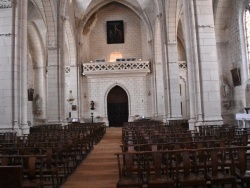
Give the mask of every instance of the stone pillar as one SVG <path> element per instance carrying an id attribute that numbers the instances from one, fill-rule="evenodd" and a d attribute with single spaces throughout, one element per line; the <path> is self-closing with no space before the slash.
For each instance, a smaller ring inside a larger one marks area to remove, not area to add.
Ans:
<path id="1" fill-rule="evenodd" d="M 65 92 L 65 73 L 64 50 L 64 34 L 65 30 L 64 25 L 65 18 L 61 14 L 61 1 L 57 1 L 57 25 L 56 23 L 57 28 L 53 35 L 51 35 L 51 44 L 49 44 L 48 49 L 48 103 L 47 105 L 48 109 L 48 113 L 47 115 L 48 119 L 48 123 L 65 123 L 66 119 L 65 114 L 65 106 L 66 101 Z"/>
<path id="2" fill-rule="evenodd" d="M 245 19 L 242 17 L 245 15 L 244 12 L 246 9 L 246 2 L 245 0 L 241 0 L 238 2 L 237 0 L 237 10 L 239 11 L 238 14 L 239 35 L 239 46 L 241 65 L 242 65 L 241 70 L 241 77 L 242 81 L 241 82 L 243 87 L 242 88 L 243 93 L 241 94 L 243 95 L 242 98 L 244 98 L 243 103 L 244 103 L 243 105 L 244 107 L 248 107 L 247 104 L 248 103 L 247 101 L 245 89 L 247 82 L 249 79 L 248 74 L 249 76 L 249 67 L 247 50 L 246 45 L 247 47 L 245 28 L 245 22 L 244 24 Z M 238 97 L 240 97 L 239 94 Z M 248 1 L 247 3 L 249 3 Z M 241 108 L 240 110 L 242 110 Z"/>
<path id="3" fill-rule="evenodd" d="M 195 68 L 194 54 L 191 53 L 194 53 L 193 41 L 195 40 L 193 35 L 194 35 L 192 27 L 193 28 L 194 27 L 193 18 L 191 10 L 190 1 L 183 1 L 184 22 L 184 30 L 186 41 L 185 39 L 186 49 L 187 60 L 188 74 L 188 84 L 190 103 L 190 114 L 189 125 L 189 129 L 193 130 L 196 122 L 197 116 L 195 97 L 196 94 L 195 89 L 195 75 L 194 66 Z"/>
<path id="4" fill-rule="evenodd" d="M 167 122 L 167 121 L 171 115 L 171 110 L 170 91 L 170 79 L 169 74 L 168 55 L 168 49 L 166 45 L 167 38 L 166 37 L 167 30 L 166 27 L 165 10 L 163 6 L 163 13 L 158 15 L 158 18 L 160 22 L 161 31 L 161 50 L 162 56 L 161 54 L 162 62 L 162 87 L 163 95 L 161 100 L 164 100 L 163 105 L 164 105 L 163 114 L 163 122 Z"/>
<path id="5" fill-rule="evenodd" d="M 59 41 L 58 42 L 60 51 L 58 52 L 60 53 L 59 58 L 59 64 L 58 62 L 59 70 L 59 81 L 58 79 L 59 85 L 59 102 L 60 110 L 59 108 L 60 114 L 60 121 L 65 124 L 67 122 L 66 118 L 68 114 L 66 109 L 65 108 L 67 107 L 66 103 L 67 101 L 65 95 L 66 97 L 65 84 L 65 44 L 65 24 L 66 20 L 67 20 L 65 16 L 60 16 L 61 20 L 60 18 L 58 21 L 59 26 L 58 26 L 60 33 L 58 33 L 59 37 Z M 60 10 L 58 6 L 59 12 L 61 12 L 61 8 Z M 69 92 L 68 90 L 67 92 Z"/>
<path id="6" fill-rule="evenodd" d="M 20 121 L 22 133 L 25 134 L 29 133 L 29 129 L 27 121 L 27 74 L 27 65 L 28 61 L 27 56 L 27 17 L 28 11 L 27 13 L 28 4 L 28 0 L 22 0 L 21 2 L 20 0 L 21 17 L 21 21 L 20 19 L 21 24 L 19 30 L 20 28 L 21 33 L 20 40 L 21 41 L 20 46 L 20 63 L 21 73 L 20 71 L 21 78 L 21 82 L 20 86 L 21 86 L 20 96 L 20 100 L 21 114 Z"/>
<path id="7" fill-rule="evenodd" d="M 196 68 L 196 72 L 199 73 L 199 81 L 197 77 L 197 85 L 199 89 L 197 92 L 198 96 L 198 113 L 203 115 L 204 120 L 204 124 L 222 124 L 221 109 L 220 87 L 219 82 L 219 70 L 217 53 L 215 33 L 214 25 L 213 5 L 211 0 L 194 0 L 194 4 L 195 22 L 197 39 L 198 55 L 198 60 Z"/>
<path id="8" fill-rule="evenodd" d="M 158 15 L 156 20 L 155 27 L 154 45 L 155 55 L 154 73 L 155 75 L 155 87 L 156 89 L 154 94 L 156 106 L 156 113 L 155 115 L 157 119 L 165 121 L 167 112 L 166 111 L 166 102 L 169 100 L 165 99 L 165 84 L 164 79 L 166 79 L 164 76 L 165 71 L 163 63 L 163 54 L 164 50 L 162 48 L 164 45 L 162 41 L 162 37 L 161 35 L 162 31 L 161 28 L 162 22 L 161 24 L 162 15 Z"/>
<path id="9" fill-rule="evenodd" d="M 241 0 L 237 3 L 239 7 L 238 10 L 239 10 L 238 14 L 239 18 L 238 16 L 239 31 L 239 40 L 241 48 L 240 49 L 242 60 L 242 71 L 241 69 L 242 75 L 242 83 L 245 84 L 248 80 L 248 71 L 249 73 L 248 65 L 248 61 L 247 57 L 248 57 L 246 46 L 247 46 L 246 41 L 245 26 L 245 22 L 244 24 L 245 19 L 242 17 L 245 15 L 244 12 L 246 9 L 246 2 L 245 0 Z"/>
<path id="10" fill-rule="evenodd" d="M 46 110 L 46 87 L 45 82 L 46 84 L 45 77 L 45 68 L 43 67 L 34 67 L 34 80 L 36 81 L 34 87 L 35 94 L 34 97 L 34 101 L 37 93 L 38 94 L 39 94 L 41 101 L 41 113 L 40 115 L 34 114 L 35 118 L 41 120 L 45 120 L 46 118 L 47 111 Z"/>
<path id="11" fill-rule="evenodd" d="M 77 36 L 78 42 L 76 50 L 77 50 L 77 71 L 78 77 L 77 75 L 78 80 L 77 84 L 78 89 L 77 92 L 77 96 L 79 100 L 77 100 L 78 116 L 79 121 L 83 121 L 82 120 L 84 116 L 83 103 L 83 101 L 87 101 L 84 99 L 88 96 L 87 95 L 83 90 L 85 88 L 81 88 L 83 87 L 83 82 L 81 69 L 78 67 L 81 67 L 83 63 L 82 60 L 83 60 L 82 53 L 81 53 L 83 50 L 82 33 L 80 28 Z"/>
<path id="12" fill-rule="evenodd" d="M 180 86 L 179 77 L 178 53 L 177 45 L 176 22 L 176 17 L 175 16 L 171 17 L 173 13 L 168 11 L 168 6 L 171 6 L 167 3 L 178 3 L 175 1 L 170 2 L 166 1 L 162 1 L 164 2 L 164 17 L 163 30 L 165 46 L 164 50 L 166 55 L 165 54 L 166 71 L 165 76 L 167 89 L 168 107 L 168 120 L 182 119 L 181 110 L 181 106 L 180 89 L 179 84 Z"/>
<path id="13" fill-rule="evenodd" d="M 186 43 L 188 71 L 188 77 L 190 100 L 190 118 L 189 122 L 191 130 L 196 123 L 196 125 L 209 124 L 222 124 L 221 111 L 221 104 L 219 82 L 219 75 L 217 57 L 216 44 L 214 26 L 214 20 L 212 6 L 212 1 L 208 0 L 193 0 L 189 1 L 183 1 L 184 13 L 184 21 L 186 37 Z"/>

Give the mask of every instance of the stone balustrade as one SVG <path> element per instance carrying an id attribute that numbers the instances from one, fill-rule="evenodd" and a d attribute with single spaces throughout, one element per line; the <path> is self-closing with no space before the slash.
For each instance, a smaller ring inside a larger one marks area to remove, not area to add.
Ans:
<path id="1" fill-rule="evenodd" d="M 141 73 L 147 75 L 145 74 L 150 73 L 150 62 L 148 61 L 124 61 L 120 62 L 111 62 L 85 63 L 81 66 L 83 66 L 83 70 L 82 74 L 86 76 L 95 75 L 107 74 L 108 73 L 114 74 L 118 73 L 120 74 L 124 73 L 125 74 L 134 73 L 139 74 Z"/>

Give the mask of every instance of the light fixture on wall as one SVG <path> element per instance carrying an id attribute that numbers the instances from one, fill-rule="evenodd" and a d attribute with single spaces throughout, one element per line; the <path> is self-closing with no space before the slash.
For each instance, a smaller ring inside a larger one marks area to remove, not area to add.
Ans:
<path id="1" fill-rule="evenodd" d="M 116 62 L 116 59 L 122 58 L 122 53 L 118 52 L 112 52 L 110 55 L 109 61 L 112 62 Z"/>
<path id="2" fill-rule="evenodd" d="M 148 92 L 148 96 L 151 96 L 151 92 L 149 90 Z"/>
<path id="3" fill-rule="evenodd" d="M 86 94 L 84 92 L 84 98 L 87 98 Z"/>

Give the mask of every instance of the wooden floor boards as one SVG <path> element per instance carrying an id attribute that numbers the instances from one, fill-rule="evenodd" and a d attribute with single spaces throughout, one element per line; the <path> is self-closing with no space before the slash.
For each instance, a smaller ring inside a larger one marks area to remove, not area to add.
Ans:
<path id="1" fill-rule="evenodd" d="M 65 183 L 60 188 L 115 188 L 118 180 L 118 167 L 116 157 L 114 153 L 122 151 L 120 147 L 121 143 L 121 137 L 122 132 L 121 128 L 107 128 L 106 133 L 103 138 L 98 144 L 94 146 L 94 148 L 87 157 L 67 179 Z"/>

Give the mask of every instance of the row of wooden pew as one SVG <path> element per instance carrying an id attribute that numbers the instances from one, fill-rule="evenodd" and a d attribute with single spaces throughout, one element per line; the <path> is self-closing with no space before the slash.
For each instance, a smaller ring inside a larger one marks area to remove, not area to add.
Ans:
<path id="1" fill-rule="evenodd" d="M 17 181 L 8 182 L 5 176 L 0 176 L 0 186 L 9 187 L 11 183 L 18 182 L 23 185 L 19 187 L 46 187 L 50 188 L 59 187 L 81 162 L 88 154 L 104 135 L 106 131 L 106 125 L 102 123 L 91 124 L 79 123 L 75 123 L 67 126 L 53 125 L 45 125 L 33 127 L 31 129 L 31 133 L 23 136 L 16 136 L 16 133 L 0 133 L 0 171 L 9 171 L 10 176 L 16 177 L 21 181 Z"/>
<path id="2" fill-rule="evenodd" d="M 121 152 L 115 154 L 117 157 L 119 172 L 119 179 L 117 183 L 117 187 L 176 187 L 194 186 L 212 187 L 218 184 L 228 184 L 235 187 L 240 184 L 241 187 L 250 187 L 250 174 L 247 170 L 250 164 L 248 152 L 250 148 L 248 145 L 248 135 L 249 131 L 235 126 L 216 126 L 212 125 L 210 126 L 198 127 L 194 130 L 185 130 L 179 127 L 174 128 L 162 123 L 154 123 L 146 122 L 146 124 L 133 122 L 125 124 L 122 131 L 123 138 L 122 139 Z"/>

